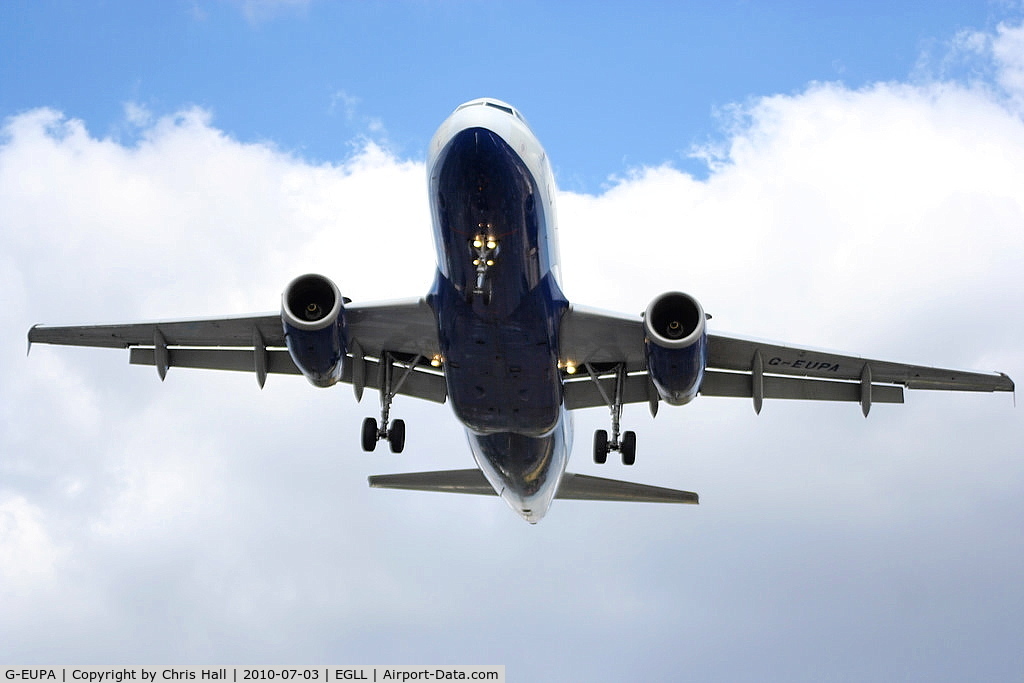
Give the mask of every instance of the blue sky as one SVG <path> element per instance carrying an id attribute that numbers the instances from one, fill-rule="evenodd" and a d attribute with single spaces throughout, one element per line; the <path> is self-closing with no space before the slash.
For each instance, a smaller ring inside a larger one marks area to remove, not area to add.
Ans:
<path id="1" fill-rule="evenodd" d="M 392 414 L 408 422 L 403 456 L 359 451 L 359 423 L 378 409 L 372 391 L 357 405 L 348 387 L 316 390 L 298 377 L 271 377 L 262 392 L 251 375 L 171 369 L 165 383 L 118 351 L 38 346 L 24 356 L 29 326 L 241 314 L 275 310 L 285 284 L 303 272 L 324 272 L 354 301 L 420 296 L 435 274 L 422 160 L 432 132 L 458 103 L 485 94 L 507 99 L 525 113 L 556 167 L 564 292 L 576 303 L 635 314 L 663 291 L 687 290 L 713 315 L 709 329 L 889 360 L 1024 375 L 1024 8 L 1018 3 L 860 3 L 840 13 L 816 3 L 688 3 L 266 2 L 0 2 L 0 497 L 0 663 L 112 663 L 497 663 L 515 680 L 782 680 L 1019 680 L 1024 672 L 1024 532 L 1024 424 L 1010 397 L 909 391 L 904 406 L 875 406 L 866 420 L 857 406 L 768 401 L 757 417 L 749 402 L 704 397 L 651 418 L 645 406 L 626 406 L 623 426 L 639 433 L 636 467 L 593 464 L 588 447 L 594 430 L 609 427 L 606 410 L 578 410 L 571 471 L 698 491 L 700 507 L 557 502 L 540 525 L 528 526 L 496 499 L 369 490 L 368 474 L 469 467 L 465 437 L 448 407 L 397 399 Z"/>
<path id="2" fill-rule="evenodd" d="M 548 147 L 566 188 L 592 191 L 625 167 L 673 163 L 699 173 L 700 165 L 686 162 L 690 148 L 720 134 L 715 110 L 763 94 L 796 92 L 812 81 L 840 81 L 855 89 L 871 82 L 907 79 L 915 74 L 924 55 L 943 56 L 957 30 L 990 28 L 1007 13 L 1003 5 L 980 2 L 871 2 L 849 7 L 813 2 L 634 3 L 536 2 L 487 3 L 458 0 L 453 2 L 182 2 L 144 3 L 12 2 L 3 7 L 0 113 L 10 114 L 45 103 L 86 121 L 96 134 L 120 131 L 125 102 L 138 103 L 160 116 L 192 103 L 210 109 L 219 128 L 242 140 L 269 140 L 306 158 L 336 161 L 351 153 L 350 141 L 360 133 L 383 139 L 402 156 L 421 157 L 435 125 L 457 103 L 485 94 L 513 102 L 527 114 Z"/>

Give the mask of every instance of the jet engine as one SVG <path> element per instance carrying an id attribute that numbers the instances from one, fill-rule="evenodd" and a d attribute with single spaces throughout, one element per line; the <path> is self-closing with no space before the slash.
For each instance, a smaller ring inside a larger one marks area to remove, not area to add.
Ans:
<path id="1" fill-rule="evenodd" d="M 325 276 L 314 274 L 307 274 L 294 279 L 282 293 L 282 320 L 288 349 L 292 359 L 310 383 L 319 387 L 328 387 L 339 381 L 342 376 L 347 347 L 347 332 L 343 299 L 337 286 Z"/>
<path id="2" fill-rule="evenodd" d="M 707 354 L 707 336 L 704 311 L 701 306 L 693 297 L 681 292 L 669 292 L 656 297 L 648 307 L 644 315 L 645 349 L 649 375 L 662 400 L 672 405 L 683 405 L 695 397 L 702 383 Z"/>

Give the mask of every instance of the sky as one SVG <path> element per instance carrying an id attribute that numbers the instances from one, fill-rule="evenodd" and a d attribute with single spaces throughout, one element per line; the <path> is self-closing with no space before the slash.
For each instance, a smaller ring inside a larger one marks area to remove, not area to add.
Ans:
<path id="1" fill-rule="evenodd" d="M 713 316 L 709 329 L 894 361 L 1024 375 L 1024 6 L 1017 2 L 867 2 L 839 10 L 820 3 L 580 3 L 433 1 L 11 2 L 0 3 L 0 426 L 0 664 L 505 664 L 509 681 L 724 680 L 1019 680 L 1024 674 L 1024 424 L 1011 396 L 907 391 L 905 406 L 876 405 L 865 420 L 858 406 L 768 401 L 758 417 L 746 400 L 703 398 L 651 418 L 645 406 L 626 406 L 623 426 L 638 433 L 637 465 L 593 465 L 588 444 L 609 417 L 602 408 L 577 412 L 572 471 L 699 492 L 700 507 L 556 501 L 540 525 L 528 526 L 498 499 L 369 489 L 368 474 L 470 467 L 464 434 L 448 408 L 399 397 L 391 413 L 408 424 L 405 454 L 359 450 L 359 424 L 378 410 L 374 391 L 357 404 L 347 386 L 318 390 L 298 377 L 271 377 L 261 392 L 253 376 L 171 368 L 165 383 L 115 350 L 25 346 L 28 327 L 276 311 L 282 288 L 299 273 L 324 272 L 355 302 L 425 294 L 435 273 L 423 166 L 430 135 L 458 103 L 485 95 L 510 101 L 525 114 L 549 154 L 556 174 L 564 292 L 579 304 L 636 314 L 662 291 L 686 290 Z"/>

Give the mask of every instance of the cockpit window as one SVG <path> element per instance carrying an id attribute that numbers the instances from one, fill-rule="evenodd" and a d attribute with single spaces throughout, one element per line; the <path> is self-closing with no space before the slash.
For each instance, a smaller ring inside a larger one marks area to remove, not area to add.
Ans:
<path id="1" fill-rule="evenodd" d="M 472 107 L 479 106 L 484 106 L 497 109 L 518 119 L 524 123 L 526 123 L 525 119 L 518 111 L 503 103 L 486 99 L 479 99 L 464 103 L 456 108 L 456 112 Z"/>
<path id="2" fill-rule="evenodd" d="M 485 102 L 486 106 L 498 109 L 505 112 L 510 115 L 516 115 L 512 108 L 488 101 L 489 102 Z"/>

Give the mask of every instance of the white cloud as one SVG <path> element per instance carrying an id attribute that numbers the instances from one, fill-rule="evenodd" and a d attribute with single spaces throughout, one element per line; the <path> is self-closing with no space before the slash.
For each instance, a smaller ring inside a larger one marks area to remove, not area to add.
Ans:
<path id="1" fill-rule="evenodd" d="M 1024 114 L 1024 21 L 1016 24 L 1001 22 L 993 33 L 969 29 L 962 30 L 952 41 L 952 49 L 943 57 L 939 71 L 944 75 L 965 72 L 972 83 L 981 87 L 1000 91 L 1019 115 Z M 926 71 L 926 62 L 920 66 Z"/>
<path id="2" fill-rule="evenodd" d="M 906 306 L 957 300 L 986 281 L 1014 290 L 1024 248 L 1024 200 L 1018 189 L 1024 182 L 1024 129 L 1016 116 L 977 91 L 940 84 L 924 87 L 882 84 L 855 92 L 834 84 L 820 84 L 799 95 L 766 97 L 739 111 L 728 149 L 714 157 L 713 174 L 703 183 L 671 168 L 647 169 L 598 197 L 572 195 L 561 205 L 569 288 L 575 286 L 572 276 L 590 264 L 601 264 L 609 278 L 594 283 L 620 307 L 639 311 L 655 293 L 671 288 L 691 289 L 716 317 L 712 324 L 740 332 L 839 347 L 849 343 L 841 335 L 855 332 L 855 343 L 867 338 L 843 325 L 843 320 L 861 320 L 866 334 L 882 336 L 906 316 Z M 609 250 L 604 240 L 573 241 L 573 235 L 591 235 L 600 224 L 624 235 L 639 231 L 645 236 Z M 991 292 L 978 295 L 983 312 L 992 308 Z M 645 287 L 644 301 L 625 299 Z M 625 278 L 644 287 L 617 287 Z M 635 263 L 646 264 L 641 273 L 635 273 Z"/>
<path id="3" fill-rule="evenodd" d="M 58 545 L 51 537 L 44 519 L 44 511 L 21 496 L 11 496 L 0 499 L 0 594 L 7 600 L 11 600 L 53 580 L 56 566 L 63 554 Z"/>
<path id="4" fill-rule="evenodd" d="M 1002 23 L 997 27 L 997 34 L 992 41 L 991 45 L 992 55 L 997 64 L 999 84 L 1015 98 L 1018 107 L 1024 108 L 1024 23 L 1013 26 Z"/>
<path id="5" fill-rule="evenodd" d="M 65 317 L 80 308 L 102 316 L 172 315 L 177 310 L 212 314 L 241 306 L 266 305 L 298 270 L 322 270 L 344 282 L 342 270 L 348 260 L 365 260 L 380 232 L 417 221 L 425 204 L 420 165 L 396 161 L 371 143 L 345 164 L 310 166 L 264 144 L 239 144 L 211 126 L 206 112 L 193 109 L 155 121 L 132 148 L 90 135 L 82 122 L 42 109 L 12 119 L 7 126 L 0 196 L 8 210 L 6 242 L 13 248 L 39 259 L 39 268 L 25 271 L 31 288 L 40 286 L 40 277 L 62 290 L 47 309 Z M 383 282 L 385 296 L 409 276 L 420 286 L 430 278 L 429 263 L 420 264 L 413 249 L 398 249 L 389 257 L 397 269 Z M 205 272 L 203 287 L 194 291 L 181 287 L 181 278 Z M 429 235 L 410 234 L 407 243 L 429 250 Z M 146 280 L 148 287 L 124 287 L 124 283 Z M 86 280 L 76 280 L 75 269 L 88 269 Z"/>
<path id="6" fill-rule="evenodd" d="M 341 89 L 334 92 L 331 97 L 329 110 L 333 113 L 340 109 L 344 115 L 347 121 L 351 122 L 355 120 L 358 109 L 362 102 L 361 98 L 349 94 L 345 90 Z"/>

